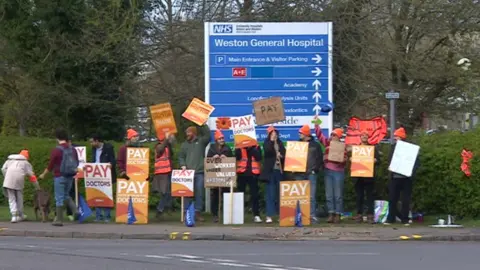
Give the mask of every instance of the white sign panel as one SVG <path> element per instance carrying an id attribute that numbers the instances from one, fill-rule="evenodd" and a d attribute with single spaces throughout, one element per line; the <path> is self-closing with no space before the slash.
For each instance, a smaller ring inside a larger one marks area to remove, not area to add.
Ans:
<path id="1" fill-rule="evenodd" d="M 389 168 L 390 171 L 409 177 L 411 177 L 412 173 L 419 151 L 420 147 L 416 145 L 402 141 L 397 141 L 395 149 Z"/>

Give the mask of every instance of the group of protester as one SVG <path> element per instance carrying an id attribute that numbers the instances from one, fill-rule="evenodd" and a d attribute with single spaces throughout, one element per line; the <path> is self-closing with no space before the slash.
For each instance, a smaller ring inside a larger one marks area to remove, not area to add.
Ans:
<path id="1" fill-rule="evenodd" d="M 300 140 L 308 143 L 306 173 L 288 173 L 283 170 L 285 161 L 286 150 L 280 138 L 279 130 L 272 126 L 267 129 L 267 137 L 262 145 L 233 150 L 226 144 L 224 134 L 218 129 L 214 134 L 214 143 L 208 148 L 207 157 L 237 157 L 237 191 L 244 192 L 249 188 L 249 199 L 256 223 L 263 222 L 260 214 L 259 199 L 259 185 L 265 182 L 266 223 L 274 223 L 274 217 L 279 215 L 280 202 L 279 195 L 280 180 L 310 180 L 311 200 L 311 223 L 317 223 L 316 211 L 317 201 L 317 178 L 323 169 L 326 201 L 328 212 L 328 223 L 340 223 L 343 210 L 343 198 L 346 167 L 351 152 L 346 147 L 344 162 L 335 162 L 328 159 L 331 141 L 339 141 L 343 136 L 343 129 L 335 128 L 328 138 L 324 136 L 319 126 L 315 126 L 316 141 L 309 124 L 298 129 Z M 49 172 L 54 176 L 55 219 L 53 225 L 62 227 L 66 207 L 68 219 L 73 220 L 78 218 L 77 208 L 72 198 L 76 192 L 73 184 L 79 162 L 78 156 L 65 130 L 61 129 L 56 131 L 57 146 L 52 150 L 49 163 L 39 178 L 43 180 Z M 196 215 L 196 220 L 203 221 L 202 213 L 204 206 L 204 159 L 207 146 L 209 146 L 211 137 L 208 125 L 200 126 L 190 126 L 185 130 L 186 139 L 181 145 L 177 158 L 180 169 L 194 170 L 194 196 Z M 28 150 L 23 150 L 18 154 L 10 155 L 2 168 L 5 179 L 3 185 L 5 195 L 8 199 L 13 222 L 19 222 L 27 218 L 23 212 L 23 196 L 24 180 L 27 175 L 38 190 L 40 188 L 31 165 L 28 161 L 29 155 Z M 153 192 L 162 195 L 156 209 L 158 217 L 172 207 L 172 198 L 170 194 L 170 183 L 171 173 L 174 168 L 174 150 L 175 136 L 171 134 L 157 134 L 158 142 L 155 147 L 155 162 L 153 175 L 150 179 Z M 127 129 L 126 144 L 119 149 L 116 159 L 113 146 L 97 135 L 91 135 L 90 142 L 92 149 L 92 163 L 109 163 L 112 169 L 112 183 L 116 182 L 118 168 L 118 177 L 129 179 L 126 173 L 127 161 L 127 147 L 139 147 L 139 133 L 132 129 Z M 403 223 L 407 225 L 412 189 L 412 178 L 392 173 L 389 188 L 389 214 L 386 224 L 394 223 L 398 215 Z M 354 218 L 357 222 L 363 222 L 363 217 L 366 213 L 368 222 L 374 223 L 374 196 L 375 176 L 370 178 L 354 178 L 355 183 L 357 214 Z M 228 191 L 222 187 L 219 192 L 212 192 L 211 206 L 214 222 L 218 222 L 218 208 L 221 193 Z M 96 208 L 96 221 L 110 222 L 111 218 L 111 208 Z M 406 133 L 402 127 L 394 132 L 395 140 L 406 140 Z M 368 131 L 361 134 L 361 144 L 368 145 Z M 399 198 L 403 192 L 401 213 L 396 208 Z M 375 165 L 380 161 L 380 152 L 375 148 Z M 186 198 L 185 208 L 189 205 L 189 199 Z M 367 212 L 363 213 L 366 205 Z M 415 169 L 419 166 L 417 161 Z M 324 146 L 325 152 L 320 145 Z"/>

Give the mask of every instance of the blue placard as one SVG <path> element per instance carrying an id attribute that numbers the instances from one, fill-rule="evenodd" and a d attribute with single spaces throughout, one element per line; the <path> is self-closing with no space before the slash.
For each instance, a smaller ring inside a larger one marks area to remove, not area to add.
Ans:
<path id="1" fill-rule="evenodd" d="M 281 132 L 283 140 L 298 140 L 298 129 L 303 125 L 308 124 L 312 126 L 311 121 L 316 114 L 322 121 L 322 131 L 327 135 L 332 131 L 333 112 L 325 113 L 320 112 L 322 107 L 332 103 L 333 99 L 332 88 L 332 22 L 324 23 L 205 23 L 205 101 L 215 107 L 208 124 L 213 131 L 217 129 L 216 120 L 220 117 L 232 117 L 253 114 L 253 101 L 274 97 L 281 97 L 284 104 L 286 120 L 275 125 Z M 267 126 L 257 127 L 257 137 L 260 141 L 264 139 Z M 232 142 L 231 130 L 224 131 L 227 142 Z"/>

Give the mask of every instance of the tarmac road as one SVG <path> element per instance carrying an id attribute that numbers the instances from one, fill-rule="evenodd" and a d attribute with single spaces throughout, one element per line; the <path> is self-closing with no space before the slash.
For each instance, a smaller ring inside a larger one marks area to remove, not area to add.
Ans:
<path id="1" fill-rule="evenodd" d="M 263 242 L 197 241 L 161 241 L 127 240 L 61 239 L 10 237 L 1 237 L 0 242 L 0 270 L 7 270 L 62 270 L 139 269 L 172 270 L 195 269 L 216 270 L 225 269 L 266 270 L 384 270 L 394 270 L 417 269 L 425 270 L 478 269 L 478 254 L 480 254 L 480 245 L 468 242 L 357 242 L 331 241 Z"/>

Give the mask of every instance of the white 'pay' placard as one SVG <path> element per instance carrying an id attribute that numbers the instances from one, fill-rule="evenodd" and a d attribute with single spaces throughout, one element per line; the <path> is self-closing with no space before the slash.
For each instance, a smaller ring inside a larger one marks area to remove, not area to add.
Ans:
<path id="1" fill-rule="evenodd" d="M 395 149 L 389 168 L 390 171 L 403 175 L 407 177 L 411 177 L 412 173 L 419 151 L 420 147 L 417 145 L 409 143 L 402 141 L 397 141 Z"/>

